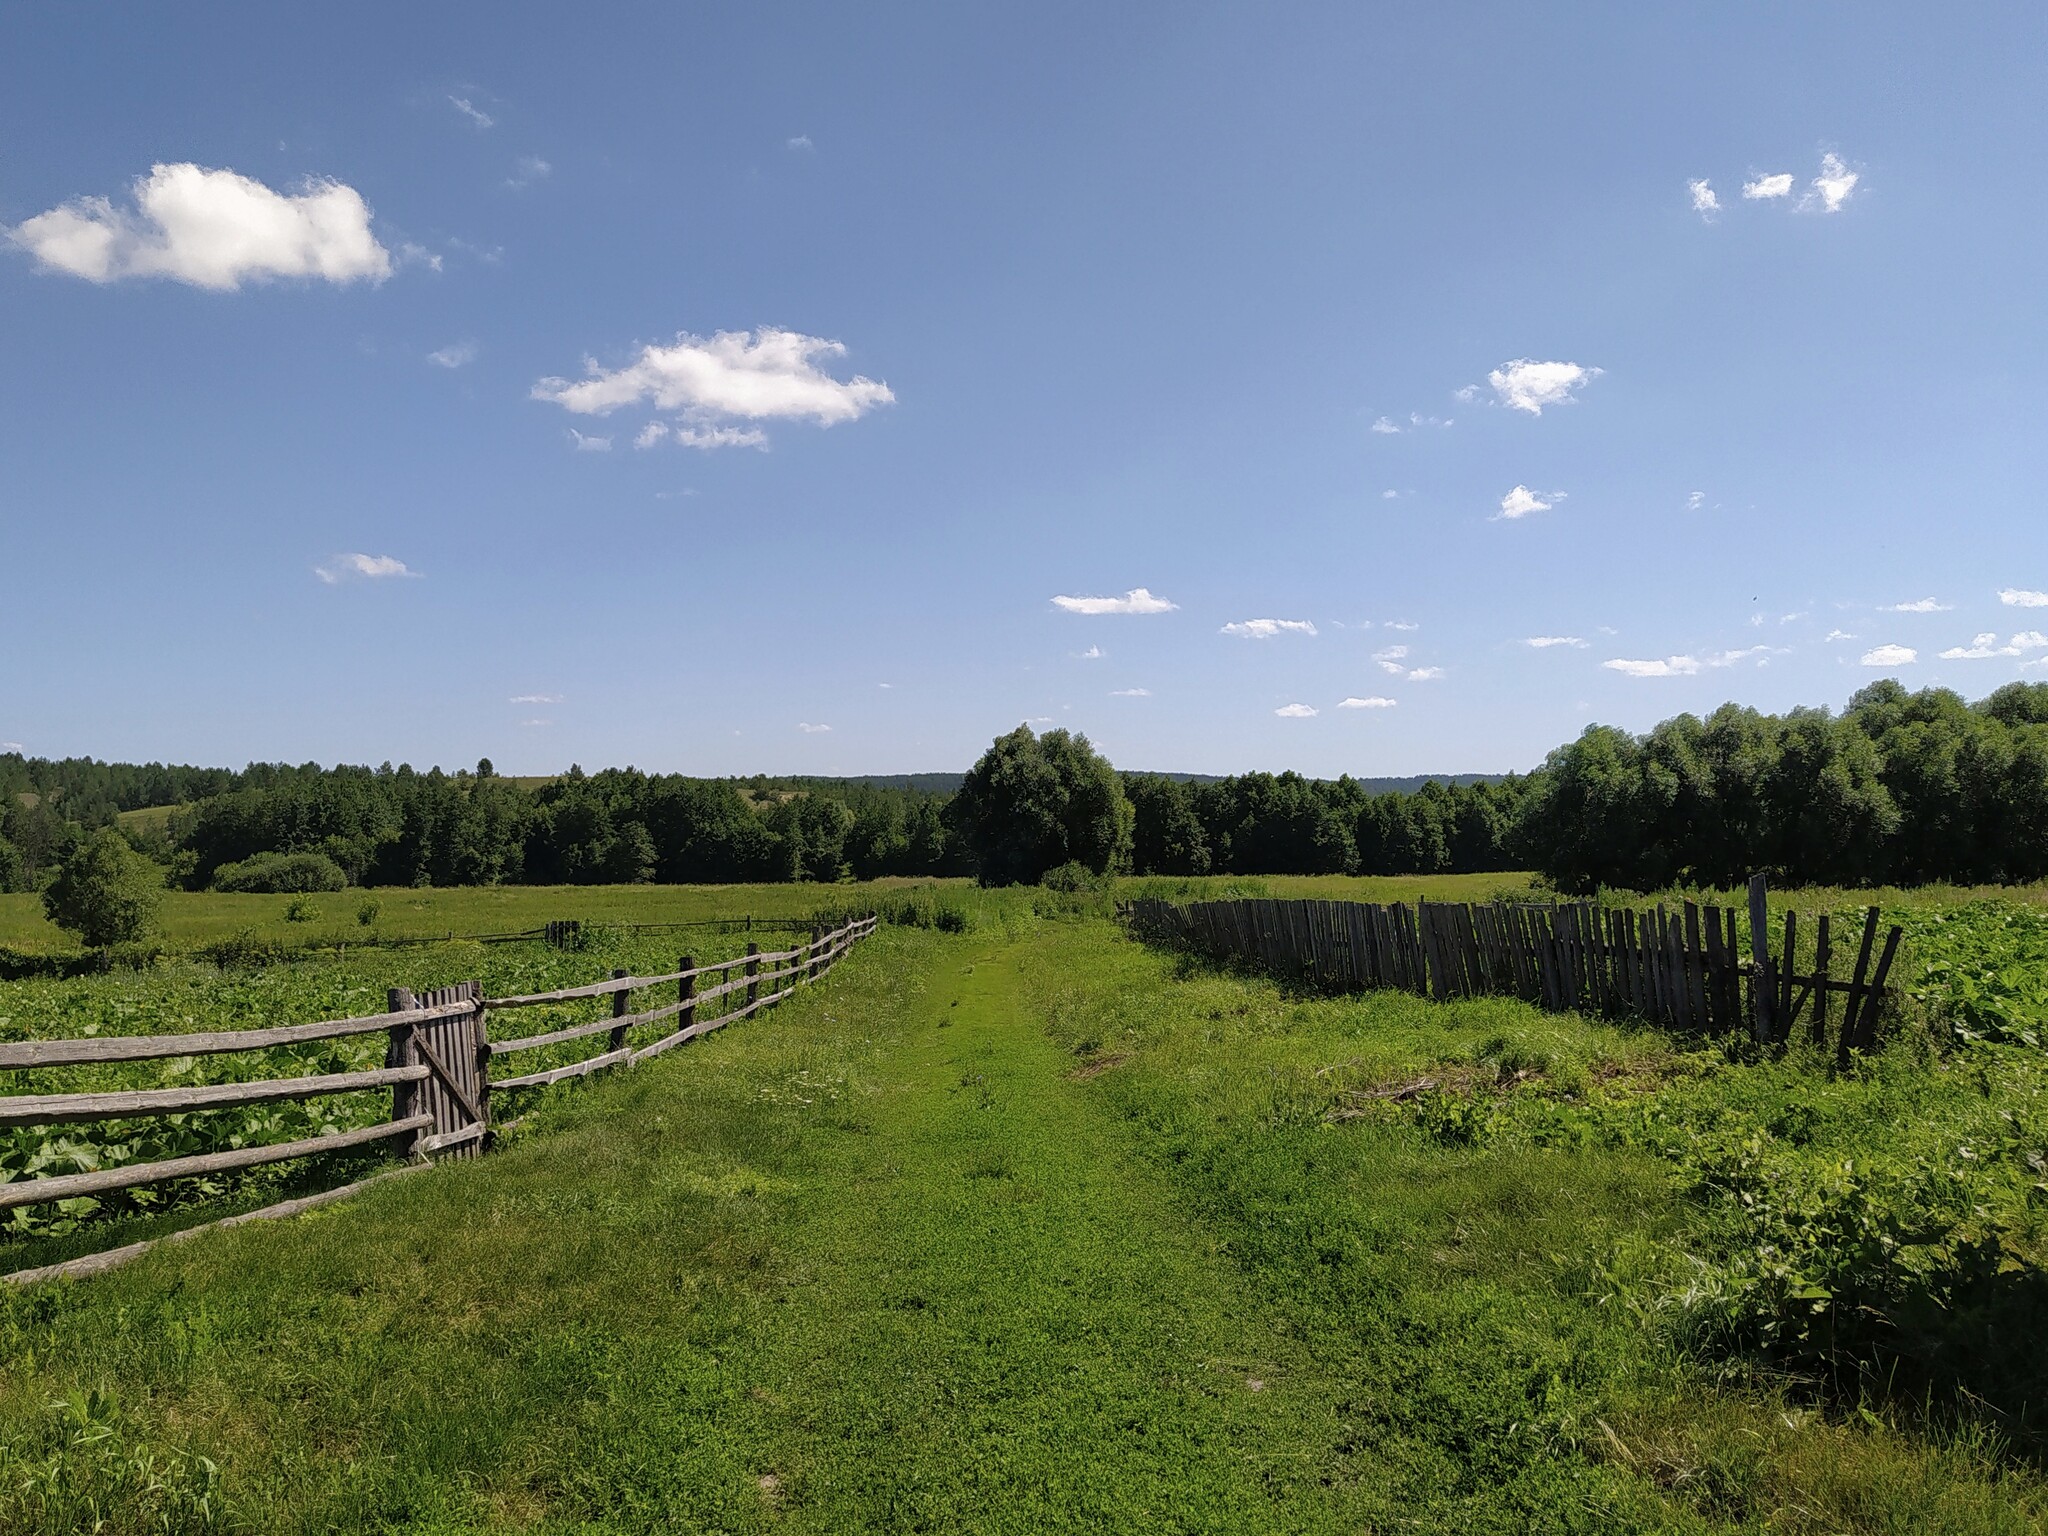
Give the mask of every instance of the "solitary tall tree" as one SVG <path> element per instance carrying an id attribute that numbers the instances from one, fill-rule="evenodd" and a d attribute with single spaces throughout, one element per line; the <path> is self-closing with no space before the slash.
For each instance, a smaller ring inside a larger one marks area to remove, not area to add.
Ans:
<path id="1" fill-rule="evenodd" d="M 107 827 L 82 843 L 65 861 L 42 897 L 46 913 L 55 924 L 77 934 L 88 947 L 101 949 L 142 938 L 149 930 L 164 892 L 160 869 L 132 850 L 119 833 Z"/>
<path id="2" fill-rule="evenodd" d="M 996 739 L 971 770 L 947 810 L 954 829 L 973 855 L 982 885 L 1035 883 L 1049 870 L 1074 861 L 1099 874 L 1124 865 L 1130 847 L 1133 813 L 1113 767 L 1082 737 L 1057 729 L 1036 737 L 1027 725 Z"/>

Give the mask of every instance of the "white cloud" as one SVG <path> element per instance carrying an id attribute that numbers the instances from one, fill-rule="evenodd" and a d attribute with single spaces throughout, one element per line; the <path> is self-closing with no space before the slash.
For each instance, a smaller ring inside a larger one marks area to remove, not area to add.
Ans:
<path id="1" fill-rule="evenodd" d="M 1917 660 L 1917 652 L 1912 648 L 1897 644 L 1888 643 L 1874 648 L 1861 656 L 1860 663 L 1865 666 L 1876 667 L 1888 667 L 1912 664 Z"/>
<path id="2" fill-rule="evenodd" d="M 2005 645 L 1999 646 L 1994 631 L 1977 634 L 1969 647 L 1954 647 L 1940 653 L 1940 659 L 1948 660 L 1965 659 L 1987 659 L 1997 657 L 2016 657 L 2033 650 L 2048 649 L 2048 636 L 2038 631 L 2023 631 L 2013 635 Z"/>
<path id="3" fill-rule="evenodd" d="M 1628 676 L 1642 678 L 1698 675 L 1703 670 L 1729 667 L 1751 657 L 1761 658 L 1757 665 L 1764 665 L 1771 654 L 1784 654 L 1783 650 L 1759 645 L 1696 656 L 1688 654 L 1648 660 L 1612 659 L 1602 663 L 1603 668 L 1616 671 Z"/>
<path id="4" fill-rule="evenodd" d="M 548 161 L 537 156 L 524 156 L 517 161 L 514 174 L 506 179 L 506 186 L 514 190 L 522 190 L 528 186 L 551 175 L 552 167 Z"/>
<path id="5" fill-rule="evenodd" d="M 612 446 L 612 438 L 584 434 L 571 427 L 569 433 L 577 451 L 588 452 L 609 452 Z"/>
<path id="6" fill-rule="evenodd" d="M 1406 675 L 1409 682 L 1441 680 L 1446 674 L 1445 668 L 1438 666 L 1428 666 L 1411 669 Z"/>
<path id="7" fill-rule="evenodd" d="M 235 172 L 181 163 L 159 164 L 132 185 L 133 212 L 101 197 L 78 198 L 5 231 L 8 240 L 33 254 L 44 267 L 103 284 L 127 277 L 163 277 L 214 290 L 235 290 L 246 280 L 298 277 L 345 283 L 361 279 L 381 281 L 393 270 L 390 254 L 371 233 L 371 210 L 355 189 L 331 180 L 307 180 L 296 194 L 284 195 Z"/>
<path id="8" fill-rule="evenodd" d="M 1307 718 L 1314 717 L 1320 712 L 1312 706 L 1302 703 L 1292 703 L 1275 709 L 1275 715 L 1284 718 Z"/>
<path id="9" fill-rule="evenodd" d="M 665 440 L 687 447 L 707 451 L 727 447 L 749 447 L 766 448 L 768 440 L 765 432 L 758 428 L 745 428 L 723 425 L 699 425 L 688 422 L 674 424 L 657 419 L 646 424 L 633 440 L 636 448 L 649 448 Z"/>
<path id="10" fill-rule="evenodd" d="M 1744 184 L 1741 195 L 1747 200 L 1762 200 L 1782 198 L 1790 194 L 1794 181 L 1793 173 L 1775 173 L 1761 176 Z"/>
<path id="11" fill-rule="evenodd" d="M 529 718 L 520 722 L 523 727 L 549 727 L 553 722 L 546 718 Z"/>
<path id="12" fill-rule="evenodd" d="M 1144 688 L 1129 688 L 1110 691 L 1110 697 L 1124 697 L 1143 698 L 1151 696 L 1151 690 Z"/>
<path id="13" fill-rule="evenodd" d="M 1400 498 L 1400 491 L 1393 489 L 1386 489 L 1381 494 L 1381 499 L 1386 500 L 1395 500 Z"/>
<path id="14" fill-rule="evenodd" d="M 826 733 L 832 731 L 830 724 L 803 722 L 799 722 L 796 728 L 802 733 L 811 734 Z"/>
<path id="15" fill-rule="evenodd" d="M 1396 675 L 1402 675 L 1407 669 L 1401 663 L 1410 653 L 1410 648 L 1406 645 L 1395 645 L 1383 649 L 1373 654 L 1372 659 L 1386 672 Z"/>
<path id="16" fill-rule="evenodd" d="M 1999 590 L 1998 596 L 2004 605 L 2032 608 L 2048 606 L 2048 592 L 2011 588 Z"/>
<path id="17" fill-rule="evenodd" d="M 1130 591 L 1122 597 L 1055 596 L 1051 600 L 1055 606 L 1072 613 L 1088 615 L 1121 614 L 1157 614 L 1175 610 L 1178 605 L 1141 587 Z"/>
<path id="18" fill-rule="evenodd" d="M 1076 659 L 1102 659 L 1107 654 L 1097 645 L 1092 645 L 1085 651 L 1073 654 Z"/>
<path id="19" fill-rule="evenodd" d="M 334 584 L 350 579 L 417 578 L 423 574 L 409 569 L 404 562 L 388 555 L 373 556 L 361 553 L 337 554 L 324 564 L 315 567 L 315 573 L 323 583 Z"/>
<path id="20" fill-rule="evenodd" d="M 1341 700 L 1337 707 L 1341 709 L 1389 709 L 1397 707 L 1398 701 L 1391 698 L 1380 696 L 1357 697 L 1353 696 Z"/>
<path id="21" fill-rule="evenodd" d="M 1536 636 L 1527 638 L 1522 643 L 1530 648 L 1545 649 L 1559 647 L 1583 648 L 1588 644 L 1583 638 L 1572 636 Z"/>
<path id="22" fill-rule="evenodd" d="M 800 134 L 786 139 L 786 147 L 793 151 L 811 151 L 814 147 L 813 142 L 807 134 Z"/>
<path id="23" fill-rule="evenodd" d="M 480 129 L 488 129 L 494 126 L 495 119 L 477 107 L 467 98 L 450 95 L 447 99 L 455 109 L 469 119 Z"/>
<path id="24" fill-rule="evenodd" d="M 1269 639 L 1284 633 L 1295 633 L 1314 637 L 1318 632 L 1312 621 L 1257 618 L 1245 621 L 1227 623 L 1221 627 L 1221 633 L 1249 639 Z"/>
<path id="25" fill-rule="evenodd" d="M 1843 641 L 1852 641 L 1858 638 L 1855 634 L 1838 629 L 1831 630 L 1824 638 L 1824 643 L 1833 643 Z"/>
<path id="26" fill-rule="evenodd" d="M 1602 370 L 1565 362 L 1540 362 L 1528 359 L 1516 359 L 1490 372 L 1489 381 L 1501 404 L 1539 416 L 1544 406 L 1570 403 L 1573 392 L 1600 375 Z"/>
<path id="27" fill-rule="evenodd" d="M 1884 612 L 1921 614 L 1950 611 L 1952 605 L 1944 604 L 1931 596 L 1921 599 L 1894 604 L 1879 609 Z"/>
<path id="28" fill-rule="evenodd" d="M 1384 435 L 1396 435 L 1427 427 L 1448 428 L 1453 424 L 1452 419 L 1425 415 L 1418 412 L 1410 412 L 1407 417 L 1405 424 L 1383 415 L 1376 419 L 1371 427 L 1372 432 Z"/>
<path id="29" fill-rule="evenodd" d="M 445 369 L 458 369 L 475 360 L 479 350 L 475 341 L 464 341 L 449 345 L 427 355 L 427 361 Z"/>
<path id="30" fill-rule="evenodd" d="M 25 754 L 27 749 L 23 743 L 11 742 L 0 742 L 0 752 L 5 752 L 19 754 Z"/>
<path id="31" fill-rule="evenodd" d="M 1802 207 L 1811 207 L 1817 198 L 1822 211 L 1835 213 L 1849 197 L 1860 179 L 1858 173 L 1850 170 L 1838 155 L 1831 152 L 1823 155 L 1821 174 L 1811 182 L 1812 194 L 1802 201 Z"/>
<path id="32" fill-rule="evenodd" d="M 1705 217 L 1710 217 L 1719 211 L 1720 205 L 1719 200 L 1709 181 L 1704 178 L 1688 181 L 1692 209 Z"/>
<path id="33" fill-rule="evenodd" d="M 861 376 L 843 382 L 822 371 L 819 362 L 846 353 L 838 342 L 769 327 L 750 332 L 720 332 L 706 340 L 683 332 L 672 346 L 646 346 L 632 363 L 609 372 L 590 360 L 584 380 L 544 378 L 533 387 L 532 398 L 558 404 L 575 414 L 598 415 L 645 400 L 658 409 L 679 412 L 681 419 L 666 434 L 687 447 L 761 446 L 767 440 L 760 430 L 719 424 L 725 421 L 809 420 L 823 427 L 854 420 L 895 398 L 887 384 Z"/>
<path id="34" fill-rule="evenodd" d="M 519 705 L 555 705 L 566 702 L 565 696 L 557 694 L 526 694 L 509 697 L 508 703 Z"/>
<path id="35" fill-rule="evenodd" d="M 1386 621 L 1384 627 L 1391 630 L 1403 632 L 1414 632 L 1420 628 L 1419 624 L 1405 620 Z"/>
<path id="36" fill-rule="evenodd" d="M 1705 492 L 1696 490 L 1688 494 L 1685 510 L 1689 513 L 1699 512 L 1703 507 L 1706 500 Z"/>
<path id="37" fill-rule="evenodd" d="M 1499 517 L 1507 519 L 1515 519 L 1537 512 L 1550 510 L 1556 502 L 1565 499 L 1565 493 L 1558 491 L 1535 493 L 1526 486 L 1519 484 L 1501 498 Z"/>

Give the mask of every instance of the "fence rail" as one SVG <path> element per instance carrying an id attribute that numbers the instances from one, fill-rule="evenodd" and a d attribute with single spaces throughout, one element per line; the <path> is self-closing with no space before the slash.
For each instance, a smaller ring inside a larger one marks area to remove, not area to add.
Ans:
<path id="1" fill-rule="evenodd" d="M 1894 925 L 1878 947 L 1879 909 L 1867 909 L 1849 977 L 1832 972 L 1838 956 L 1828 914 L 1814 920 L 1810 969 L 1800 970 L 1801 925 L 1798 913 L 1785 912 L 1775 955 L 1763 876 L 1750 882 L 1746 926 L 1733 909 L 1690 902 L 1638 910 L 1585 903 L 1379 904 L 1302 900 L 1231 900 L 1178 905 L 1154 898 L 1129 902 L 1119 910 L 1140 938 L 1238 960 L 1340 991 L 1395 988 L 1442 1000 L 1483 995 L 1515 995 L 1551 1011 L 1575 1010 L 1643 1019 L 1682 1031 L 1748 1033 L 1764 1045 L 1785 1043 L 1802 1020 L 1816 1043 L 1830 1039 L 1830 998 L 1844 1000 L 1831 1037 L 1840 1058 L 1871 1048 L 1902 931 Z M 1745 926 L 1751 954 L 1742 957 Z"/>
<path id="2" fill-rule="evenodd" d="M 388 1121 L 298 1140 L 83 1172 L 0 1182 L 0 1211 L 393 1142 L 413 1166 L 444 1157 L 476 1157 L 509 1122 L 494 1121 L 491 1097 L 645 1061 L 783 1001 L 798 987 L 821 977 L 860 940 L 875 932 L 879 919 L 869 914 L 828 932 L 813 924 L 808 942 L 770 953 L 750 942 L 744 956 L 700 966 L 683 956 L 674 972 L 644 977 L 619 972 L 601 982 L 539 994 L 485 999 L 477 982 L 464 982 L 420 994 L 394 987 L 381 1014 L 312 1023 L 200 1034 L 19 1042 L 0 1045 L 0 1070 L 164 1059 L 252 1050 L 381 1032 L 389 1037 L 382 1069 L 165 1089 L 0 1096 L 0 1128 L 108 1121 L 390 1088 L 392 1097 Z M 22 1282 L 98 1273 L 163 1242 L 200 1230 L 309 1209 L 374 1182 L 374 1178 L 95 1255 L 0 1276 Z M 490 1011 L 609 998 L 607 1017 L 495 1042 L 486 1028 Z M 512 1076 L 491 1076 L 491 1065 L 503 1056 L 602 1035 L 603 1050 L 566 1065 Z M 676 1000 L 633 1012 L 632 994 L 668 984 L 677 987 Z M 698 1019 L 699 1006 L 744 992 L 744 1002 L 715 1017 Z M 632 1044 L 630 1031 L 674 1019 L 674 1026 L 650 1043 Z M 725 978 L 700 992 L 699 977 Z"/>

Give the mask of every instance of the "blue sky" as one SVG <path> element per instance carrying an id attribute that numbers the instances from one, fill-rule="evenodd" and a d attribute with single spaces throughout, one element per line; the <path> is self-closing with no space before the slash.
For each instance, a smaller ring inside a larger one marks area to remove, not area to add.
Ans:
<path id="1" fill-rule="evenodd" d="M 254 758 L 736 772 L 880 772 L 956 768 L 1020 719 L 1084 729 L 1122 767 L 1374 774 L 1525 768 L 1594 719 L 1639 729 L 1682 709 L 1840 702 L 1876 676 L 1982 693 L 2048 671 L 2048 539 L 2042 532 L 2044 33 L 2040 7 L 1038 6 L 12 7 L 0 28 L 0 739 L 41 754 L 237 763 Z"/>

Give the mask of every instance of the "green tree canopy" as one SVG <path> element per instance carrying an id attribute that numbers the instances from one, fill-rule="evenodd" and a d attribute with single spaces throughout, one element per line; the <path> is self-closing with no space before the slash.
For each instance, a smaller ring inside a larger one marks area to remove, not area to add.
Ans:
<path id="1" fill-rule="evenodd" d="M 140 939 L 148 933 L 164 893 L 161 870 L 137 853 L 112 828 L 103 828 L 82 842 L 63 864 L 42 898 L 51 921 L 79 936 L 88 947 L 100 948 Z"/>
<path id="2" fill-rule="evenodd" d="M 1026 724 L 994 741 L 966 776 L 948 811 L 952 824 L 975 858 L 984 885 L 1036 883 L 1050 869 L 1072 862 L 1102 874 L 1127 862 L 1134 814 L 1111 765 L 1081 736 L 1057 729 L 1036 737 Z"/>

